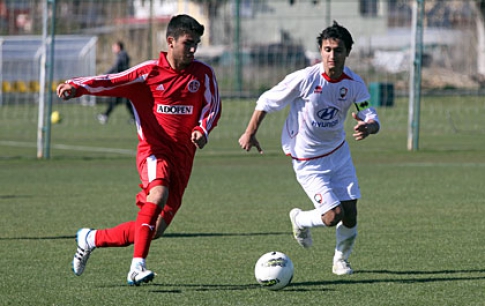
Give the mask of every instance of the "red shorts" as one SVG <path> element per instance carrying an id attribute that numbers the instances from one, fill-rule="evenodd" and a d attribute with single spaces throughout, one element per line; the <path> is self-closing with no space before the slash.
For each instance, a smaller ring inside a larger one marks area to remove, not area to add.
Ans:
<path id="1" fill-rule="evenodd" d="M 183 167 L 175 166 L 169 159 L 161 157 L 156 157 L 152 155 L 139 165 L 139 173 L 142 184 L 139 185 L 143 190 L 136 195 L 136 205 L 141 208 L 144 204 L 151 188 L 155 186 L 165 186 L 169 188 L 169 197 L 160 215 L 161 215 L 167 225 L 169 225 L 182 204 L 182 198 L 188 183 L 191 171 L 191 168 L 185 170 Z"/>

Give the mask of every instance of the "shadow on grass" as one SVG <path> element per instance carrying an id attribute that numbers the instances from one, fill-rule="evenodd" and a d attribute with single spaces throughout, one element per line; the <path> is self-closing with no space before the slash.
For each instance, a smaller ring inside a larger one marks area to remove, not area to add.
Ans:
<path id="1" fill-rule="evenodd" d="M 485 273 L 485 269 L 471 270 L 473 269 L 463 270 L 449 270 L 427 271 L 395 271 L 383 269 L 384 270 L 358 270 L 354 272 L 357 274 L 382 274 L 405 275 L 429 275 L 442 274 L 473 273 Z"/>
<path id="2" fill-rule="evenodd" d="M 287 232 L 256 232 L 254 233 L 169 233 L 164 235 L 161 239 L 166 238 L 164 239 L 173 238 L 189 238 L 212 237 L 232 237 L 232 236 L 236 237 L 241 236 L 239 237 L 250 236 L 263 236 L 286 235 L 290 234 Z M 62 235 L 60 236 L 56 236 L 34 237 L 0 237 L 0 241 L 3 240 L 46 240 L 69 239 L 74 239 L 77 237 L 74 235 Z"/>
<path id="3" fill-rule="evenodd" d="M 255 283 L 255 284 L 236 285 L 224 284 L 213 284 L 209 285 L 199 284 L 151 284 L 151 286 L 162 287 L 172 287 L 185 288 L 183 289 L 175 290 L 171 289 L 163 290 L 150 290 L 151 292 L 160 293 L 183 293 L 184 290 L 196 291 L 200 292 L 211 291 L 235 291 L 254 290 L 271 291 Z M 319 288 L 298 288 L 298 283 L 291 284 L 282 290 L 277 291 L 279 292 L 296 292 L 319 291 L 334 291 L 333 289 Z"/>
<path id="4" fill-rule="evenodd" d="M 390 278 L 378 279 L 352 279 L 352 276 L 333 281 L 311 282 L 301 282 L 292 284 L 292 286 L 303 286 L 326 285 L 357 284 L 391 283 L 401 283 L 405 284 L 420 283 L 447 282 L 452 281 L 462 281 L 485 280 L 485 275 L 481 276 L 452 276 L 455 274 L 478 274 L 485 273 L 485 269 L 480 269 L 474 270 L 471 269 L 467 270 L 449 270 L 427 271 L 402 271 L 380 270 L 360 270 L 354 271 L 354 275 L 367 274 L 380 274 L 401 275 L 405 276 L 424 275 L 430 276 L 430 277 L 419 278 L 415 277 Z M 431 276 L 448 275 L 447 277 L 431 277 Z"/>
<path id="5" fill-rule="evenodd" d="M 287 232 L 255 232 L 253 233 L 170 233 L 164 234 L 162 238 L 183 238 L 206 237 L 221 237 L 242 236 L 263 236 L 284 235 L 288 235 L 291 233 Z"/>
<path id="6" fill-rule="evenodd" d="M 0 241 L 3 240 L 55 240 L 70 239 L 74 239 L 77 237 L 74 235 L 70 235 L 68 236 L 54 236 L 36 237 L 0 237 Z"/>
<path id="7" fill-rule="evenodd" d="M 147 291 L 155 293 L 167 293 L 172 294 L 177 293 L 182 294 L 187 291 L 203 292 L 218 291 L 242 291 L 253 290 L 270 291 L 257 284 L 234 285 L 228 284 L 163 284 L 151 283 L 149 284 L 142 284 L 141 287 L 145 287 L 148 289 Z M 336 291 L 332 289 L 320 288 L 295 288 L 293 284 L 291 284 L 284 289 L 277 292 L 296 292 L 319 291 Z M 110 285 L 100 286 L 105 288 L 122 287 L 128 287 L 124 284 L 122 285 Z M 156 289 L 158 288 L 167 288 L 165 289 Z"/>
<path id="8" fill-rule="evenodd" d="M 0 200 L 8 200 L 22 198 L 32 198 L 35 196 L 29 195 L 13 195 L 7 194 L 9 195 L 0 195 Z"/>
<path id="9" fill-rule="evenodd" d="M 408 284 L 459 281 L 470 281 L 485 280 L 485 276 L 450 276 L 454 274 L 476 274 L 485 273 L 485 269 L 471 270 L 449 270 L 427 271 L 402 271 L 380 270 L 365 270 L 355 271 L 354 275 L 365 274 L 375 274 L 408 275 L 428 275 L 430 277 L 420 278 L 413 277 L 395 278 L 373 279 L 355 279 L 351 276 L 332 281 L 302 282 L 293 282 L 281 292 L 300 292 L 323 291 L 337 291 L 333 289 L 324 288 L 325 286 L 340 285 L 375 284 L 385 283 Z M 221 290 L 228 291 L 251 290 L 266 290 L 257 284 L 235 285 L 230 285 L 214 284 L 210 285 L 198 284 L 150 284 L 150 286 L 159 287 L 169 287 L 182 288 L 177 290 L 171 289 L 163 290 L 150 290 L 151 292 L 160 293 L 181 293 L 185 290 L 196 291 L 214 291 Z M 432 277 L 434 275 L 451 275 L 447 277 Z"/>

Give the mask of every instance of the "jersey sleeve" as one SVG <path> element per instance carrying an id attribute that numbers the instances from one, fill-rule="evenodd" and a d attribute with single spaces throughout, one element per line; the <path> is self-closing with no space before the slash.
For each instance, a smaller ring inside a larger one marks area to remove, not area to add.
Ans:
<path id="1" fill-rule="evenodd" d="M 216 126 L 221 114 L 221 110 L 222 106 L 220 97 L 219 93 L 218 84 L 214 73 L 211 69 L 211 72 L 205 74 L 204 79 L 204 85 L 203 106 L 200 117 L 199 122 L 199 126 L 195 127 L 194 130 L 198 130 L 204 134 L 207 138 L 212 129 Z"/>
<path id="2" fill-rule="evenodd" d="M 357 112 L 359 118 L 366 122 L 370 120 L 374 120 L 376 122 L 380 125 L 380 123 L 376 109 L 371 105 L 370 100 L 371 96 L 363 80 L 357 75 L 355 75 L 354 78 L 360 85 L 356 87 L 357 89 L 354 105 L 355 104 L 358 114 Z"/>
<path id="3" fill-rule="evenodd" d="M 378 114 L 375 108 L 370 105 L 369 101 L 364 101 L 359 103 L 355 103 L 358 113 L 357 112 L 358 117 L 362 119 L 363 121 L 367 122 L 370 120 L 374 120 L 380 127 L 380 123 L 379 119 Z"/>
<path id="4" fill-rule="evenodd" d="M 256 110 L 264 111 L 268 113 L 275 112 L 281 110 L 301 95 L 300 87 L 302 84 L 302 71 L 298 71 L 288 75 L 279 83 L 269 90 L 263 93 L 257 101 Z"/>
<path id="5" fill-rule="evenodd" d="M 66 83 L 70 84 L 76 88 L 76 97 L 84 95 L 104 96 L 123 97 L 130 98 L 133 92 L 128 85 L 144 81 L 149 72 L 152 62 L 148 61 L 139 65 L 121 72 L 112 74 L 107 74 L 95 76 L 79 77 L 67 80 Z"/>

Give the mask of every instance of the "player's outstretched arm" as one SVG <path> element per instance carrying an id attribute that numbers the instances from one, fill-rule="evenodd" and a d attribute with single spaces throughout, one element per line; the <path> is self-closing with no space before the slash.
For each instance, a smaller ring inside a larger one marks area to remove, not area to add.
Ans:
<path id="1" fill-rule="evenodd" d="M 241 136 L 239 139 L 239 143 L 241 148 L 249 152 L 254 145 L 260 154 L 263 154 L 263 151 L 257 139 L 256 138 L 256 134 L 258 129 L 266 114 L 267 113 L 263 111 L 255 110 L 245 132 Z"/>
<path id="2" fill-rule="evenodd" d="M 57 88 L 57 93 L 58 97 L 63 99 L 66 100 L 70 99 L 74 97 L 75 97 L 76 91 L 75 87 L 72 86 L 72 85 L 65 83 L 61 83 Z"/>

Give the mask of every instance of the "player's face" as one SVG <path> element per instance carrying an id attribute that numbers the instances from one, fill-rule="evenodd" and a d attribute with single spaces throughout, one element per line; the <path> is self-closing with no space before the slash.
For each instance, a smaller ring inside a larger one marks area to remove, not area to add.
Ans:
<path id="1" fill-rule="evenodd" d="M 328 39 L 322 41 L 322 44 L 320 52 L 321 54 L 323 64 L 327 75 L 332 78 L 339 78 L 343 71 L 345 65 L 345 61 L 349 53 L 344 44 L 342 40 L 338 39 Z"/>
<path id="2" fill-rule="evenodd" d="M 193 34 L 188 33 L 183 35 L 176 39 L 169 37 L 169 55 L 173 61 L 174 69 L 180 70 L 186 68 L 194 59 L 194 55 L 200 42 L 200 36 Z"/>

